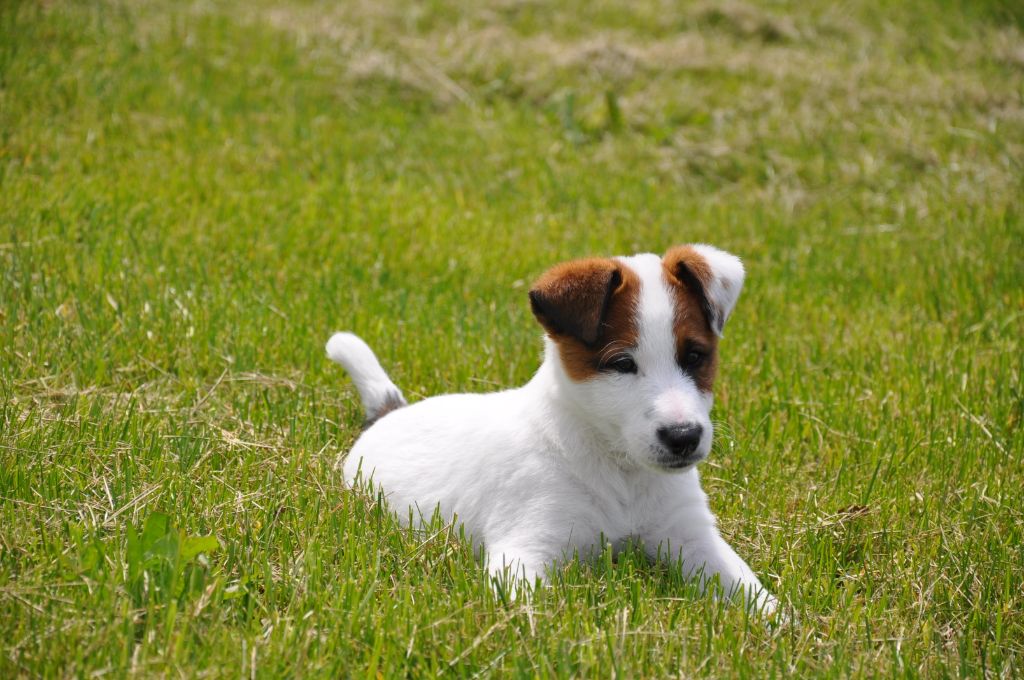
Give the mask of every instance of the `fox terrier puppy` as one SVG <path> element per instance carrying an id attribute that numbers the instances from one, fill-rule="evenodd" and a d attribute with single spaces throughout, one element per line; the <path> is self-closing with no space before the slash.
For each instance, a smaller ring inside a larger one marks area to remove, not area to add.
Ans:
<path id="1" fill-rule="evenodd" d="M 541 276 L 528 292 L 533 313 L 545 332 L 544 360 L 534 377 L 522 387 L 493 393 L 437 395 L 409 406 L 369 347 L 355 335 L 337 332 L 326 344 L 327 355 L 350 373 L 366 410 L 366 428 L 343 463 L 343 475 L 350 486 L 362 478 L 381 488 L 390 507 L 404 520 L 412 507 L 415 521 L 429 519 L 436 509 L 461 523 L 476 545 L 484 545 L 488 569 L 498 578 L 546 580 L 549 567 L 574 556 L 592 557 L 609 541 L 616 550 L 637 541 L 652 558 L 665 560 L 706 586 L 717 581 L 715 592 L 738 595 L 762 611 L 772 612 L 777 604 L 742 558 L 720 537 L 696 468 L 710 453 L 713 429 L 710 418 L 719 337 L 740 293 L 745 273 L 739 258 L 708 245 L 682 245 L 659 255 L 585 259 L 559 264 Z"/>

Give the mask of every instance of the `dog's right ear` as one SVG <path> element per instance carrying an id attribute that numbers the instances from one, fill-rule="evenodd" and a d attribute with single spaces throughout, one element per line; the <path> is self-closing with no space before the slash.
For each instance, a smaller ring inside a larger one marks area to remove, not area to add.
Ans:
<path id="1" fill-rule="evenodd" d="M 614 293 L 623 285 L 622 264 L 610 259 L 592 258 L 559 264 L 541 276 L 535 283 L 529 293 L 532 310 L 537 319 L 551 336 L 572 336 L 587 345 L 594 345 L 601 336 L 601 329 Z"/>

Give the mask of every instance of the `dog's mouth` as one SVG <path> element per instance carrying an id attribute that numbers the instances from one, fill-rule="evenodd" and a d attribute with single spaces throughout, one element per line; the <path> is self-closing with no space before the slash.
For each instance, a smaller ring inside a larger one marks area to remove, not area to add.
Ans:
<path id="1" fill-rule="evenodd" d="M 673 471 L 684 471 L 695 466 L 707 457 L 705 453 L 696 453 L 680 456 L 662 453 L 657 459 L 657 464 L 662 468 Z"/>

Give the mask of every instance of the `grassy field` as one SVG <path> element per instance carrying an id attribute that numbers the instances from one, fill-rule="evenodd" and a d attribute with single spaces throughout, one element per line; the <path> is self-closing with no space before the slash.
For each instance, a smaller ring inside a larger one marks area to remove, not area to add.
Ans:
<path id="1" fill-rule="evenodd" d="M 314 3 L 54 1 L 0 2 L 0 677 L 197 676 L 431 677 L 1020 676 L 1024 662 L 1024 215 L 1024 13 L 1013 1 L 691 3 L 532 0 Z M 497 599 L 455 526 L 406 532 L 372 499 L 342 491 L 333 464 L 358 433 L 361 414 L 349 382 L 322 354 L 327 334 L 346 327 L 365 336 L 411 399 L 448 391 L 484 391 L 524 383 L 540 363 L 540 330 L 529 313 L 526 288 L 547 266 L 569 257 L 654 251 L 688 241 L 708 241 L 744 257 L 749 279 L 723 343 L 716 412 L 720 432 L 703 477 L 726 536 L 792 613 L 796 624 L 773 627 L 696 593 L 691 585 L 633 555 L 567 568 L 529 604 Z"/>

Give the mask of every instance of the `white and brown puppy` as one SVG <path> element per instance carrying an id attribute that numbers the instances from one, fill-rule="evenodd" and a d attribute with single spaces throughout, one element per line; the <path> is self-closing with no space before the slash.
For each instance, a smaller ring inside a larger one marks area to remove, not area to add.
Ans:
<path id="1" fill-rule="evenodd" d="M 382 488 L 389 504 L 404 520 L 410 508 L 428 520 L 438 506 L 444 517 L 456 516 L 476 543 L 484 545 L 491 573 L 544 579 L 548 567 L 575 554 L 586 557 L 600 551 L 602 538 L 617 548 L 637 540 L 651 556 L 667 560 L 705 583 L 717 576 L 726 594 L 742 593 L 763 610 L 774 610 L 775 601 L 746 564 L 719 535 L 695 466 L 709 454 L 712 438 L 712 387 L 716 371 L 718 338 L 741 290 L 745 273 L 738 258 L 705 244 L 674 247 L 663 257 L 653 254 L 566 262 L 544 273 L 529 292 L 533 312 L 546 331 L 544 361 L 534 377 L 521 388 L 486 394 L 454 394 L 430 398 L 409 406 L 365 343 L 350 333 L 336 333 L 326 345 L 328 356 L 348 369 L 363 400 L 369 426 L 355 444 L 342 466 L 347 483 L 368 480 Z"/>

